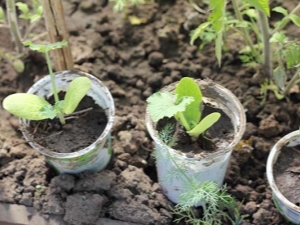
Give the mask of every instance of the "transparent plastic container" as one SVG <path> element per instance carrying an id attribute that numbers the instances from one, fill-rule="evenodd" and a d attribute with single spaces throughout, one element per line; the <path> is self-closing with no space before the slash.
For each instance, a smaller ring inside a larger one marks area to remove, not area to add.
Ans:
<path id="1" fill-rule="evenodd" d="M 172 148 L 164 144 L 159 138 L 157 130 L 155 129 L 156 125 L 152 120 L 148 112 L 146 112 L 146 125 L 148 131 L 155 143 L 156 156 L 156 163 L 159 182 L 165 195 L 174 203 L 178 203 L 178 199 L 183 190 L 184 186 L 188 184 L 187 179 L 182 175 L 178 176 L 174 179 L 168 179 L 170 171 L 174 171 L 177 168 L 176 165 L 184 165 L 186 177 L 194 178 L 201 183 L 205 181 L 215 181 L 219 187 L 222 185 L 231 154 L 233 149 L 240 140 L 245 130 L 246 122 L 245 113 L 243 107 L 235 95 L 225 88 L 220 85 L 216 84 L 209 80 L 208 81 L 199 79 L 195 80 L 199 85 L 202 91 L 203 97 L 203 102 L 206 104 L 210 104 L 217 108 L 221 109 L 231 120 L 234 130 L 234 139 L 230 144 L 214 153 L 206 153 L 202 155 L 202 158 L 198 159 L 187 157 L 185 153 Z M 178 82 L 165 86 L 161 91 L 173 91 L 175 88 Z M 171 153 L 176 160 L 176 164 L 168 157 Z M 203 203 L 199 202 L 196 206 L 199 206 Z"/>
<path id="2" fill-rule="evenodd" d="M 59 173 L 70 173 L 75 174 L 84 171 L 89 171 L 96 172 L 105 168 L 108 164 L 111 158 L 112 154 L 110 135 L 111 130 L 114 122 L 115 108 L 113 99 L 107 87 L 98 79 L 94 76 L 83 72 L 70 70 L 55 73 L 55 80 L 58 90 L 66 90 L 70 82 L 76 78 L 83 76 L 88 77 L 91 81 L 91 87 L 87 94 L 87 95 L 95 100 L 95 103 L 104 109 L 107 117 L 107 124 L 102 134 L 94 143 L 87 147 L 78 151 L 70 153 L 61 153 L 50 151 L 37 143 L 32 141 L 31 135 L 27 130 L 23 128 L 22 131 L 24 137 L 35 150 L 44 155 L 48 163 L 54 167 Z M 48 75 L 38 81 L 29 89 L 27 93 L 35 94 L 45 98 L 53 95 L 50 75 Z M 29 125 L 30 121 L 25 119 L 20 119 L 21 128 Z"/>

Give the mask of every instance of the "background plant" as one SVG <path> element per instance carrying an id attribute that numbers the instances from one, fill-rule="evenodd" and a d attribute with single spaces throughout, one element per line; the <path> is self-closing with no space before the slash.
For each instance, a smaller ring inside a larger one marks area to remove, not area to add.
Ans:
<path id="1" fill-rule="evenodd" d="M 2 7 L 0 7 L 0 23 L 4 24 L 8 24 L 12 37 L 16 47 L 16 52 L 4 52 L 4 50 L 0 50 L 0 61 L 4 59 L 8 61 L 11 65 L 12 64 L 15 70 L 20 73 L 24 71 L 24 64 L 21 59 L 24 55 L 23 46 L 22 42 L 30 37 L 33 29 L 42 17 L 43 12 L 43 8 L 38 0 L 31 0 L 30 6 L 23 2 L 15 2 L 15 0 L 6 0 L 6 16 Z M 25 27 L 24 32 L 21 32 L 19 23 L 19 19 L 23 20 L 22 23 Z M 16 9 L 17 9 L 21 12 L 18 14 Z M 32 36 L 36 38 L 36 35 Z"/>
<path id="2" fill-rule="evenodd" d="M 17 116 L 25 119 L 34 120 L 53 119 L 57 116 L 62 124 L 66 124 L 64 114 L 71 114 L 75 110 L 79 103 L 89 90 L 91 85 L 91 81 L 86 77 L 79 77 L 73 80 L 69 85 L 63 101 L 59 99 L 57 87 L 55 83 L 55 80 L 49 55 L 49 51 L 61 48 L 67 45 L 67 42 L 65 41 L 45 45 L 41 44 L 33 44 L 31 41 L 27 41 L 23 44 L 28 47 L 32 50 L 40 52 L 45 54 L 46 59 L 51 81 L 55 104 L 51 105 L 48 101 L 36 95 L 24 93 L 18 93 L 10 95 L 4 99 L 3 104 L 4 109 Z"/>

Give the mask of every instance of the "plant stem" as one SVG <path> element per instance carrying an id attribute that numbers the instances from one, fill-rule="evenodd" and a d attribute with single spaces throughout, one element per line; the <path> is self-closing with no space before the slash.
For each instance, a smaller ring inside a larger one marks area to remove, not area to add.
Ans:
<path id="1" fill-rule="evenodd" d="M 19 29 L 18 22 L 16 14 L 16 10 L 15 1 L 13 0 L 6 0 L 7 12 L 8 12 L 7 19 L 8 20 L 12 36 L 13 36 L 18 53 L 21 53 L 23 48 L 23 45 L 21 41 L 21 37 Z"/>
<path id="2" fill-rule="evenodd" d="M 55 78 L 53 73 L 51 61 L 49 55 L 48 51 L 46 48 L 45 55 L 47 64 L 49 73 L 50 75 L 52 87 L 55 101 L 55 103 L 58 103 L 59 102 L 59 98 L 57 88 L 55 82 Z M 58 113 L 58 116 L 61 123 L 63 126 L 66 122 L 65 121 L 65 119 L 62 113 Z"/>
<path id="3" fill-rule="evenodd" d="M 262 12 L 259 9 L 258 11 L 259 18 L 258 20 L 260 27 L 262 36 L 263 48 L 263 67 L 264 73 L 267 77 L 271 78 L 273 75 L 272 55 L 270 43 L 270 32 L 268 20 L 267 16 Z"/>
<path id="4" fill-rule="evenodd" d="M 276 28 L 275 28 L 271 34 L 271 35 L 275 34 L 275 33 L 280 31 L 289 23 L 291 19 L 290 20 L 290 15 L 295 14 L 300 10 L 300 2 L 289 14 L 282 19 L 282 23 Z"/>
<path id="5" fill-rule="evenodd" d="M 182 124 L 188 132 L 189 131 L 191 130 L 191 129 L 188 122 L 187 121 L 185 117 L 182 112 L 178 112 L 178 115 L 180 120 Z"/>
<path id="6" fill-rule="evenodd" d="M 291 88 L 295 85 L 300 82 L 300 71 L 298 70 L 294 75 L 290 81 L 288 83 L 286 88 L 284 89 L 283 94 L 285 96 L 287 96 Z"/>
<path id="7" fill-rule="evenodd" d="M 254 45 L 250 36 L 246 28 L 241 28 L 243 35 L 247 44 L 251 49 L 251 50 L 255 56 L 256 59 L 258 59 L 258 54 L 255 48 L 254 49 Z M 235 14 L 236 14 L 237 18 L 240 22 L 242 22 L 244 21 L 242 15 L 240 11 L 236 0 L 231 0 L 234 10 Z"/>

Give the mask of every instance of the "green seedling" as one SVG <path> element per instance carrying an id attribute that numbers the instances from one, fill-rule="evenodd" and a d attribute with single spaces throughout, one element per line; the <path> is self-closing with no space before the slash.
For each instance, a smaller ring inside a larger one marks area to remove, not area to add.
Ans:
<path id="1" fill-rule="evenodd" d="M 156 122 L 165 117 L 173 117 L 180 122 L 181 125 L 185 128 L 187 133 L 191 136 L 192 140 L 195 140 L 209 128 L 218 121 L 221 115 L 217 112 L 212 113 L 203 118 L 202 117 L 202 111 L 200 110 L 203 104 L 202 93 L 197 83 L 191 78 L 185 77 L 180 80 L 173 93 L 171 92 L 157 92 L 150 96 L 147 100 L 148 104 L 147 109 L 153 121 Z"/>
<path id="2" fill-rule="evenodd" d="M 49 51 L 67 46 L 67 41 L 64 41 L 51 44 L 44 45 L 40 44 L 34 44 L 28 41 L 23 43 L 31 49 L 45 54 L 49 72 L 51 79 L 52 89 L 54 97 L 55 103 L 56 104 L 52 105 L 47 101 L 43 98 L 36 95 L 24 93 L 18 93 L 10 95 L 5 98 L 3 102 L 3 107 L 8 111 L 14 115 L 25 119 L 32 120 L 55 119 L 53 118 L 58 117 L 61 123 L 61 124 L 65 124 L 65 120 L 64 115 L 73 113 L 79 103 L 89 90 L 91 85 L 91 81 L 86 77 L 79 77 L 75 79 L 71 82 L 65 95 L 64 100 L 59 100 L 58 91 L 55 82 L 55 80 L 49 55 Z"/>

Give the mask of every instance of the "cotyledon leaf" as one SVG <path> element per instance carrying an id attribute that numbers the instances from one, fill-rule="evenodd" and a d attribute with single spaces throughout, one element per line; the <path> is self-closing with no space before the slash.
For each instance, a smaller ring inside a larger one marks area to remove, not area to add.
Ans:
<path id="1" fill-rule="evenodd" d="M 190 136 L 194 136 L 198 137 L 199 135 L 203 133 L 215 123 L 218 121 L 221 115 L 220 113 L 216 112 L 215 112 L 208 115 L 204 118 L 191 130 L 187 132 Z"/>
<path id="2" fill-rule="evenodd" d="M 69 84 L 67 92 L 64 99 L 64 106 L 63 111 L 65 114 L 69 114 L 74 112 L 79 103 L 87 93 L 91 86 L 91 82 L 89 78 L 85 77 L 79 77 L 75 79 Z"/>
<path id="3" fill-rule="evenodd" d="M 14 115 L 19 117 L 22 118 L 30 120 L 42 120 L 47 118 L 46 116 L 40 113 L 40 110 L 47 105 L 51 105 L 46 100 L 36 95 L 25 93 L 18 93 L 7 96 L 4 100 L 3 103 L 3 108 Z"/>

